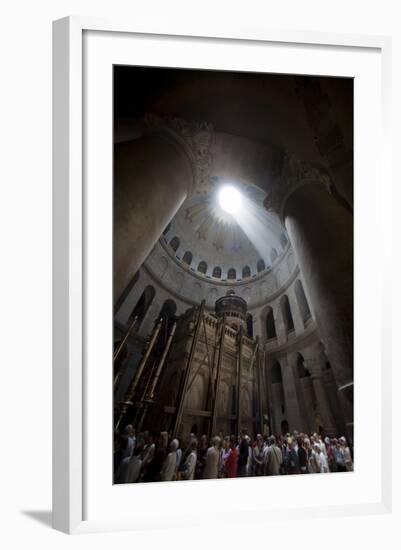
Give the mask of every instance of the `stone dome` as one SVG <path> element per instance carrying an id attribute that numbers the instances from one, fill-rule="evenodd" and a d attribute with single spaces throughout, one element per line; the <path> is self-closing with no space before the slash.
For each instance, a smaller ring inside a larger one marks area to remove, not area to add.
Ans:
<path id="1" fill-rule="evenodd" d="M 288 243 L 287 235 L 277 215 L 264 210 L 262 205 L 266 194 L 259 188 L 252 185 L 235 182 L 235 186 L 250 205 L 254 206 L 259 215 L 264 216 L 263 225 L 253 227 L 253 219 L 248 217 L 245 223 L 238 223 L 238 217 L 224 211 L 219 204 L 217 196 L 219 191 L 227 183 L 214 176 L 206 192 L 195 194 L 185 201 L 171 222 L 165 229 L 160 239 L 162 245 L 173 260 L 191 274 L 217 283 L 236 284 L 246 280 L 252 281 L 266 273 L 284 252 Z M 256 238 L 252 238 L 252 231 L 257 232 Z"/>

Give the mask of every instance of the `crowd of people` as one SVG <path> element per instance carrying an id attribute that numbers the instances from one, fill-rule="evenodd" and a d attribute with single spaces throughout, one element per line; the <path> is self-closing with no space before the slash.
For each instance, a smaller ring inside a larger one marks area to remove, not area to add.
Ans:
<path id="1" fill-rule="evenodd" d="M 221 433 L 210 441 L 206 435 L 199 437 L 192 433 L 182 447 L 176 438 L 169 438 L 168 431 L 156 434 L 146 431 L 136 434 L 133 425 L 127 425 L 122 433 L 115 434 L 114 453 L 114 483 L 125 483 L 203 479 L 232 478 L 250 476 L 263 476 L 339 472 L 353 471 L 352 453 L 345 437 L 331 438 L 315 433 L 311 435 L 296 431 L 276 437 L 258 435 L 253 439 L 244 431 L 237 436 L 225 436 Z"/>

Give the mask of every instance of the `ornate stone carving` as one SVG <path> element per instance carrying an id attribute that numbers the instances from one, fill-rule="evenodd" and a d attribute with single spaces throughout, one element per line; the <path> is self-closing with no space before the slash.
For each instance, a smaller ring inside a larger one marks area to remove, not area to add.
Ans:
<path id="1" fill-rule="evenodd" d="M 296 86 L 295 90 L 299 98 L 303 103 L 309 125 L 313 133 L 317 148 L 323 157 L 327 159 L 328 166 L 333 179 L 333 196 L 345 206 L 344 201 L 348 204 L 348 208 L 352 209 L 353 201 L 353 190 L 352 186 L 353 176 L 353 150 L 345 144 L 343 132 L 351 129 L 342 128 L 335 122 L 336 116 L 332 111 L 332 105 L 329 97 L 322 86 L 320 79 L 308 77 L 298 76 L 295 80 Z"/>
<path id="2" fill-rule="evenodd" d="M 319 79 L 299 76 L 295 78 L 297 95 L 304 104 L 310 127 L 314 133 L 316 144 L 319 151 L 323 156 L 327 158 L 331 169 L 335 170 L 337 166 L 347 162 L 352 161 L 352 151 L 349 151 L 345 145 L 341 128 L 333 122 L 332 105 L 329 97 L 322 89 Z"/>
<path id="3" fill-rule="evenodd" d="M 194 192 L 199 193 L 207 193 L 211 185 L 213 185 L 211 174 L 212 160 L 211 147 L 213 132 L 213 126 L 206 122 L 189 122 L 181 118 L 170 116 L 166 116 L 162 117 L 154 114 L 146 114 L 143 119 L 145 126 L 152 131 L 167 134 L 182 146 L 192 162 L 195 184 Z"/>
<path id="4" fill-rule="evenodd" d="M 298 188 L 307 184 L 319 184 L 324 185 L 329 192 L 331 192 L 331 180 L 329 174 L 322 166 L 309 162 L 298 159 L 295 155 L 286 151 L 283 151 L 279 169 L 277 171 L 277 176 L 268 183 L 270 183 L 264 203 L 266 209 L 277 213 L 282 217 L 285 204 L 289 196 Z"/>

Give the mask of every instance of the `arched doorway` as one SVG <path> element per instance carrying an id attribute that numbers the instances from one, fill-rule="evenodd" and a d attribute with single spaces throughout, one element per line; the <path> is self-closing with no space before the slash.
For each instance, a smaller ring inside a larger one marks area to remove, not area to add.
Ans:
<path id="1" fill-rule="evenodd" d="M 282 315 L 285 329 L 287 335 L 293 332 L 294 332 L 294 323 L 290 305 L 289 300 L 287 295 L 283 295 L 280 301 Z"/>
<path id="2" fill-rule="evenodd" d="M 266 339 L 269 340 L 277 338 L 273 309 L 269 306 L 268 306 L 266 314 L 266 319 L 265 323 L 266 331 Z"/>

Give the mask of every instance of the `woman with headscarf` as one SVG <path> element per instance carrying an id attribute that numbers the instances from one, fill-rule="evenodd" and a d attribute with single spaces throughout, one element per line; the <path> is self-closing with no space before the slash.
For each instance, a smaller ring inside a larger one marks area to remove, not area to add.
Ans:
<path id="1" fill-rule="evenodd" d="M 169 452 L 164 461 L 162 467 L 160 474 L 160 481 L 170 481 L 174 480 L 177 466 L 177 451 L 179 444 L 178 439 L 173 439 L 170 444 L 169 448 Z"/>
<path id="2" fill-rule="evenodd" d="M 191 439 L 189 446 L 189 452 L 187 455 L 181 471 L 181 478 L 185 480 L 193 480 L 194 478 L 195 471 L 197 460 L 197 439 Z"/>

